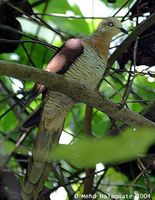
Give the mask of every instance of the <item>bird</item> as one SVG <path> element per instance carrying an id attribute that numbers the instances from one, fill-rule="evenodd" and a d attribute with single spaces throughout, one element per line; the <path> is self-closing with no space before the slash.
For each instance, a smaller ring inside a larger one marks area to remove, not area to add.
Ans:
<path id="1" fill-rule="evenodd" d="M 47 66 L 46 71 L 54 73 L 62 74 L 67 80 L 71 82 L 73 81 L 84 86 L 89 88 L 94 91 L 97 90 L 99 84 L 104 75 L 106 68 L 109 55 L 109 47 L 113 37 L 121 32 L 127 33 L 127 31 L 122 27 L 122 23 L 115 17 L 109 17 L 102 19 L 97 28 L 92 34 L 86 37 L 82 38 L 72 38 L 68 39 L 56 54 L 51 59 Z M 22 191 L 22 196 L 23 200 L 35 200 L 39 199 L 39 193 L 43 190 L 45 181 L 48 175 L 51 170 L 51 162 L 50 157 L 53 148 L 58 143 L 63 127 L 65 119 L 69 110 L 73 105 L 75 103 L 73 99 L 62 93 L 55 91 L 51 91 L 47 87 L 43 102 L 43 107 L 41 112 L 41 116 L 38 133 L 36 139 L 33 150 L 32 156 L 29 162 L 26 176 L 23 184 Z M 38 116 L 35 112 L 34 117 Z"/>

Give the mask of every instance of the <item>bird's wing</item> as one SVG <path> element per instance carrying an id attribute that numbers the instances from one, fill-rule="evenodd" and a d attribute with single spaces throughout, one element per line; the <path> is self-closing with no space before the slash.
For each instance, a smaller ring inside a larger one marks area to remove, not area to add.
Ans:
<path id="1" fill-rule="evenodd" d="M 63 46 L 60 49 L 52 58 L 49 63 L 46 69 L 46 71 L 52 72 L 53 73 L 64 74 L 69 68 L 76 59 L 83 53 L 83 48 L 84 50 L 82 39 L 78 38 L 72 38 L 68 40 L 67 40 Z M 35 110 L 30 116 L 23 124 L 23 128 L 26 128 L 38 125 L 40 121 L 42 111 L 43 107 L 43 103 L 39 108 L 40 109 Z M 36 97 L 37 95 L 36 93 L 41 94 L 39 93 L 44 93 L 44 97 L 45 95 L 45 86 L 41 85 L 38 85 L 34 92 L 35 94 L 36 95 L 32 95 Z"/>
<path id="2" fill-rule="evenodd" d="M 24 200 L 32 199 L 37 200 L 39 193 L 43 188 L 45 180 L 48 174 L 51 169 L 50 161 L 50 154 L 53 148 L 54 144 L 58 143 L 59 138 L 62 131 L 63 126 L 64 122 L 67 112 L 67 106 L 64 110 L 62 106 L 62 108 L 57 109 L 57 102 L 59 105 L 59 98 L 63 98 L 63 93 L 57 96 L 56 92 L 52 93 L 50 97 L 50 90 L 47 96 L 46 94 L 44 99 L 42 108 L 45 108 L 42 110 L 40 109 L 32 115 L 31 115 L 29 124 L 32 126 L 32 121 L 36 122 L 36 121 L 40 115 L 39 129 L 33 151 L 33 155 L 28 166 L 28 170 L 27 175 L 25 181 L 23 185 L 22 196 Z M 78 39 L 69 39 L 62 47 L 54 56 L 49 63 L 46 70 L 50 72 L 55 73 L 64 74 L 69 68 L 72 64 L 83 52 L 83 47 L 82 40 Z M 28 125 L 28 121 L 24 124 Z M 56 102 L 56 107 L 55 105 Z M 60 106 L 61 107 L 61 103 Z"/>
<path id="3" fill-rule="evenodd" d="M 54 56 L 49 63 L 46 70 L 50 72 L 61 74 L 64 74 L 69 68 L 74 61 L 83 53 L 83 49 L 84 49 L 82 40 L 79 38 L 72 38 L 68 40 L 60 49 Z"/>

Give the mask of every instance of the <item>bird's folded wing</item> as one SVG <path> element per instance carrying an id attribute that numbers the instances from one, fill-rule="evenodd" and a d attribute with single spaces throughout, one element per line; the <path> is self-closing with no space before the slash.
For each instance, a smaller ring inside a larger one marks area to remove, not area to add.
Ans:
<path id="1" fill-rule="evenodd" d="M 48 71 L 53 73 L 64 74 L 79 56 L 83 53 L 83 49 L 84 49 L 82 40 L 79 38 L 72 38 L 66 41 L 66 42 L 60 49 L 53 57 L 49 63 L 46 69 Z M 41 118 L 41 114 L 43 109 L 44 103 L 38 108 L 38 109 L 33 112 L 30 116 L 23 124 L 23 128 L 29 128 L 27 127 L 37 126 L 39 123 Z M 37 95 L 41 93 L 42 93 L 44 97 L 46 93 L 46 90 L 45 86 L 41 85 L 39 85 L 32 91 L 33 98 L 37 96 Z"/>
<path id="2" fill-rule="evenodd" d="M 82 39 L 78 38 L 72 38 L 66 41 L 66 42 L 60 49 L 53 57 L 49 63 L 46 70 L 50 72 L 56 73 L 63 74 L 67 71 L 74 61 L 82 54 L 84 49 Z"/>

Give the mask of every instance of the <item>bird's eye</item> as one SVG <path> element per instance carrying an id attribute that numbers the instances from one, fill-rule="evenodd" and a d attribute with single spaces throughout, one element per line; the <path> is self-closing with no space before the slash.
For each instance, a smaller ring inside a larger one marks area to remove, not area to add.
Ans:
<path id="1" fill-rule="evenodd" d="M 109 27 L 113 27 L 114 26 L 113 22 L 109 22 L 108 25 Z"/>

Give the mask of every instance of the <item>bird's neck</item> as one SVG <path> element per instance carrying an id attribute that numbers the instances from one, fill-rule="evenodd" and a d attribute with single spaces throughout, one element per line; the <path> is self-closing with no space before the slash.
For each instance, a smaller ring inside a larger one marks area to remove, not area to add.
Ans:
<path id="1" fill-rule="evenodd" d="M 112 37 L 109 33 L 103 32 L 105 33 L 93 33 L 89 38 L 84 41 L 98 51 L 101 57 L 103 57 L 104 61 L 107 62 L 109 53 L 109 49 L 110 43 L 112 39 Z"/>

